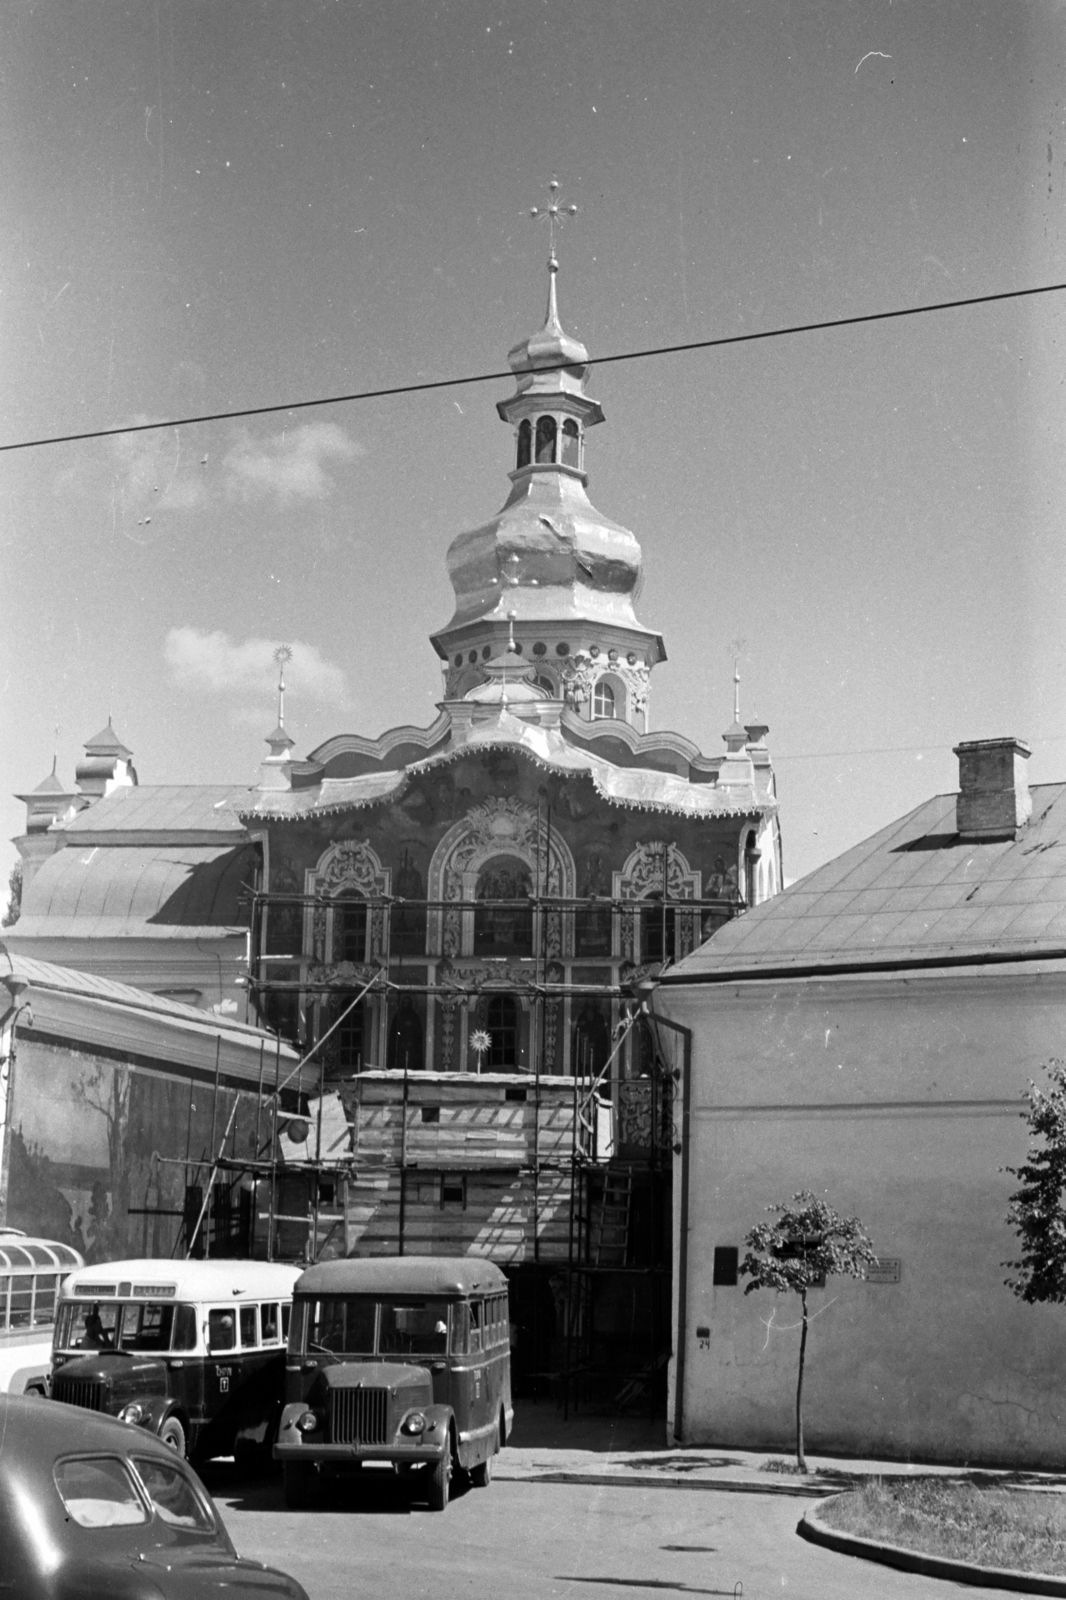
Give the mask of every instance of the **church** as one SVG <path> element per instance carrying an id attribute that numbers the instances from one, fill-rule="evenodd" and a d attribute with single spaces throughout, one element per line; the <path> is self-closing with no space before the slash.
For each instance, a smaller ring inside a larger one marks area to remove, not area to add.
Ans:
<path id="1" fill-rule="evenodd" d="M 444 678 L 438 717 L 427 727 L 398 726 L 377 737 L 336 733 L 299 760 L 284 718 L 284 683 L 258 786 L 140 786 L 130 753 L 110 726 L 87 747 L 86 772 L 69 795 L 54 776 L 26 798 L 25 896 L 8 946 L 215 1009 L 240 1005 L 299 1049 L 318 1076 L 319 1142 L 296 1153 L 313 1168 L 325 1158 L 320 1125 L 340 1108 L 342 1180 L 305 1201 L 314 1220 L 304 1246 L 310 1256 L 342 1248 L 361 1253 L 467 1249 L 526 1275 L 539 1365 L 559 1367 L 559 1304 L 568 1345 L 579 1322 L 587 1367 L 595 1328 L 606 1348 L 638 1304 L 654 1303 L 642 1364 L 662 1365 L 670 1343 L 668 1304 L 672 1088 L 634 987 L 696 949 L 719 925 L 780 891 L 782 849 L 766 725 L 733 721 L 713 755 L 650 722 L 651 675 L 666 653 L 662 637 L 637 618 L 643 556 L 634 534 L 593 507 L 588 495 L 587 434 L 605 415 L 588 390 L 590 354 L 560 323 L 553 247 L 544 325 L 508 352 L 515 390 L 495 408 L 510 432 L 509 492 L 495 517 L 453 539 L 446 556 L 454 614 L 431 638 Z M 575 1291 L 575 1271 L 601 1284 Z M 318 1221 L 344 1214 L 340 1233 Z"/>

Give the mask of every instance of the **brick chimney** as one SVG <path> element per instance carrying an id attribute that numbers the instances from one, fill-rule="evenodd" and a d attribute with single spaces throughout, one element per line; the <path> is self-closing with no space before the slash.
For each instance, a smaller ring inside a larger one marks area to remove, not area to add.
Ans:
<path id="1" fill-rule="evenodd" d="M 1027 772 L 1027 761 L 1032 751 L 1024 742 L 1013 737 L 963 742 L 953 750 L 959 760 L 959 792 L 956 805 L 957 831 L 962 840 L 985 841 L 1013 838 L 1028 821 L 1032 811 Z"/>

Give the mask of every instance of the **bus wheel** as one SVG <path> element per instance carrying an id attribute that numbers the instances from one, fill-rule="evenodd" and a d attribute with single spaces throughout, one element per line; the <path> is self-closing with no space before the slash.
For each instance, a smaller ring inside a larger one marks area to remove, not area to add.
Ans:
<path id="1" fill-rule="evenodd" d="M 287 1461 L 283 1463 L 284 1497 L 288 1509 L 299 1510 L 309 1509 L 314 1504 L 314 1467 L 306 1463 Z"/>
<path id="2" fill-rule="evenodd" d="M 430 1511 L 444 1511 L 448 1505 L 452 1470 L 450 1448 L 444 1454 L 428 1471 L 428 1507 Z"/>
<path id="3" fill-rule="evenodd" d="M 492 1451 L 486 1459 L 472 1468 L 470 1474 L 470 1480 L 473 1487 L 478 1488 L 485 1488 L 491 1483 L 492 1475 L 492 1461 L 496 1446 L 495 1438 L 492 1444 Z"/>
<path id="4" fill-rule="evenodd" d="M 169 1416 L 164 1422 L 159 1433 L 160 1440 L 182 1458 L 186 1457 L 186 1438 L 185 1431 L 179 1418 L 175 1416 Z"/>

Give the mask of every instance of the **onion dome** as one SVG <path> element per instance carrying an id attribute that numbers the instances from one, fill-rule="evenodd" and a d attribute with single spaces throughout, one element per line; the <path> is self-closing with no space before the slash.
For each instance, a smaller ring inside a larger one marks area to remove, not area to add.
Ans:
<path id="1" fill-rule="evenodd" d="M 563 329 L 558 314 L 557 263 L 553 254 L 549 262 L 549 290 L 545 325 L 511 349 L 508 360 L 517 380 L 514 394 L 497 404 L 498 413 L 515 431 L 515 465 L 509 475 L 512 487 L 503 508 L 491 521 L 452 540 L 446 563 L 456 599 L 451 621 L 431 638 L 438 655 L 448 664 L 448 698 L 464 697 L 504 646 L 509 615 L 515 618 L 520 652 L 553 662 L 558 691 L 573 690 L 573 665 L 580 656 L 607 669 L 608 658 L 626 669 L 636 687 L 627 701 L 627 719 L 643 725 L 647 673 L 666 654 L 661 637 L 638 621 L 633 608 L 642 584 L 641 546 L 630 531 L 598 511 L 588 499 L 584 432 L 604 420 L 601 405 L 584 391 L 590 365 L 586 347 Z M 588 684 L 583 686 L 584 706 L 591 704 Z M 621 704 L 624 684 L 615 689 Z"/>

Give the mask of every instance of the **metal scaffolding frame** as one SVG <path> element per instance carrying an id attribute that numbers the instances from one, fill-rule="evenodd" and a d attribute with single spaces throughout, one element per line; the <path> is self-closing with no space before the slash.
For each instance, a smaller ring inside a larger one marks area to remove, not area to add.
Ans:
<path id="1" fill-rule="evenodd" d="M 266 1252 L 273 1259 L 280 1223 L 306 1222 L 312 1254 L 319 1248 L 321 1188 L 325 1178 L 342 1186 L 347 1249 L 347 1176 L 352 1163 L 338 1160 L 285 1161 L 285 1172 L 309 1174 L 314 1199 L 306 1217 L 288 1216 L 278 1210 L 279 1162 L 278 1127 L 284 1093 L 317 1056 L 319 1068 L 319 1133 L 327 1083 L 324 1044 L 367 997 L 383 1005 L 378 1039 L 389 1040 L 389 1002 L 408 994 L 476 1006 L 486 995 L 509 995 L 529 1002 L 529 1082 L 533 1092 L 533 1152 L 529 1167 L 532 1201 L 530 1250 L 533 1268 L 563 1274 L 566 1286 L 562 1365 L 558 1370 L 542 1372 L 541 1352 L 534 1349 L 534 1371 L 557 1382 L 567 1411 L 597 1375 L 590 1321 L 594 1281 L 608 1273 L 664 1278 L 670 1266 L 654 1259 L 662 1223 L 663 1176 L 670 1166 L 660 1127 L 671 1086 L 668 1068 L 658 1066 L 655 1039 L 650 1033 L 650 1128 L 647 1159 L 622 1160 L 597 1148 L 597 1111 L 604 1089 L 622 1080 L 616 1069 L 646 1012 L 639 989 L 662 965 L 635 965 L 616 981 L 608 973 L 602 982 L 560 982 L 549 978 L 548 921 L 593 912 L 612 916 L 612 946 L 617 917 L 631 917 L 648 927 L 650 914 L 660 916 L 658 949 L 667 958 L 676 944 L 678 914 L 694 917 L 694 944 L 706 913 L 729 919 L 744 908 L 738 897 L 671 898 L 664 843 L 660 897 L 640 899 L 599 896 L 555 896 L 544 893 L 551 821 L 539 860 L 535 893 L 520 899 L 434 900 L 385 895 L 344 897 L 365 908 L 368 928 L 375 913 L 380 913 L 380 960 L 352 964 L 359 975 L 350 989 L 300 972 L 295 978 L 276 975 L 277 969 L 307 963 L 306 950 L 270 951 L 269 911 L 277 907 L 337 907 L 336 895 L 277 893 L 257 887 L 249 889 L 252 965 L 248 980 L 250 1001 L 257 1011 L 276 1010 L 277 998 L 297 994 L 301 1002 L 342 993 L 349 1002 L 308 1045 L 284 1080 L 280 1075 L 280 1042 L 273 1086 L 265 1083 L 261 1056 L 254 1159 L 224 1153 L 236 1116 L 236 1100 L 220 1144 L 200 1158 L 159 1157 L 159 1161 L 184 1168 L 186 1197 L 191 1192 L 190 1175 L 206 1173 L 195 1223 L 190 1230 L 187 1204 L 177 1248 L 211 1250 L 212 1196 L 252 1178 L 258 1207 L 261 1181 L 268 1184 Z M 523 961 L 523 981 L 508 976 L 464 982 L 460 972 L 442 981 L 405 981 L 404 967 L 432 965 L 440 956 L 391 950 L 393 912 L 416 912 L 416 926 L 428 932 L 432 912 L 524 912 L 529 916 L 529 953 L 505 956 L 509 969 Z M 618 1009 L 609 1055 L 586 1073 L 572 1060 L 572 1132 L 570 1149 L 564 1160 L 544 1159 L 539 1148 L 540 1109 L 551 1000 L 591 997 Z M 632 1264 L 628 1238 L 620 1260 L 602 1261 L 603 1223 L 598 1250 L 591 1250 L 595 1190 L 606 1208 L 606 1175 L 612 1170 L 633 1173 L 647 1171 L 652 1262 Z M 566 1262 L 542 1262 L 540 1177 L 548 1168 L 570 1172 Z M 662 1362 L 662 1293 L 653 1296 L 651 1350 L 647 1360 L 612 1376 L 623 1381 L 618 1400 L 641 1398 L 652 1386 Z M 403 1254 L 407 1188 L 406 1111 L 410 1074 L 404 1067 L 397 1254 Z M 584 960 L 619 968 L 619 956 L 585 955 Z M 269 1115 L 266 1139 L 262 1138 L 262 1111 Z"/>

